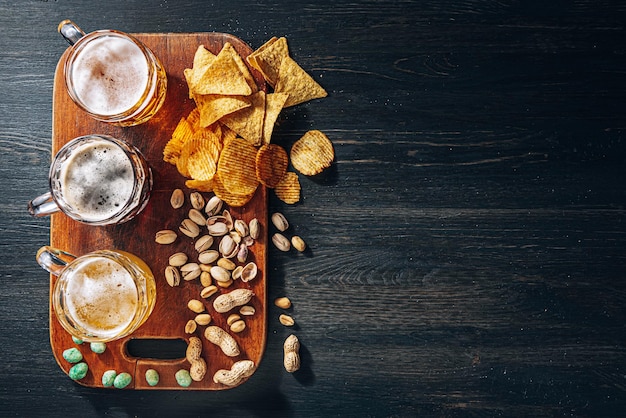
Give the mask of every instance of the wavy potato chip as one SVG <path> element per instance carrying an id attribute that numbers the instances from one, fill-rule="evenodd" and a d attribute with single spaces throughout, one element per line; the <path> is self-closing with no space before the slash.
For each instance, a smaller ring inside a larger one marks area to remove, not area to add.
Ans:
<path id="1" fill-rule="evenodd" d="M 181 118 L 174 131 L 170 140 L 166 144 L 163 151 L 163 160 L 171 164 L 175 164 L 180 155 L 184 143 L 193 136 L 193 128 L 186 118 Z"/>
<path id="2" fill-rule="evenodd" d="M 265 144 L 259 148 L 256 157 L 256 176 L 260 183 L 270 188 L 274 188 L 283 178 L 287 170 L 289 159 L 286 151 L 281 146 L 274 144 Z"/>
<path id="3" fill-rule="evenodd" d="M 279 92 L 288 93 L 289 96 L 283 107 L 290 107 L 313 99 L 327 97 L 327 92 L 311 76 L 290 57 L 284 57 L 281 62 L 278 79 L 274 91 Z"/>
<path id="4" fill-rule="evenodd" d="M 282 179 L 277 185 L 274 190 L 277 197 L 282 201 L 288 204 L 293 204 L 297 203 L 300 199 L 300 194 L 301 188 L 297 174 L 293 172 L 287 172 Z"/>
<path id="5" fill-rule="evenodd" d="M 332 143 L 325 134 L 318 130 L 312 130 L 307 132 L 293 144 L 290 153 L 291 162 L 294 168 L 303 174 L 309 176 L 318 174 L 331 165 L 334 158 L 334 151 Z"/>
<path id="6" fill-rule="evenodd" d="M 193 179 L 190 179 L 185 181 L 185 186 L 190 189 L 194 189 L 203 192 L 212 192 L 214 189 L 214 180 L 204 181 L 197 180 Z"/>
<path id="7" fill-rule="evenodd" d="M 254 195 L 254 192 L 247 194 L 242 194 L 234 193 L 226 189 L 220 176 L 219 173 L 214 176 L 212 184 L 214 194 L 227 204 L 232 207 L 239 207 L 243 206 L 251 200 Z"/>
<path id="8" fill-rule="evenodd" d="M 241 138 L 234 138 L 224 145 L 218 163 L 217 172 L 226 190 L 237 195 L 246 195 L 253 194 L 259 183 L 256 177 L 256 157 L 257 149 L 245 140 Z"/>

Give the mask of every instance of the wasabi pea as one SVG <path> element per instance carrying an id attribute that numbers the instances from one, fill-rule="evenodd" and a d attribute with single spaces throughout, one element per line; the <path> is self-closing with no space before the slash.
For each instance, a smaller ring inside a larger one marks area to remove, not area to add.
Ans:
<path id="1" fill-rule="evenodd" d="M 72 336 L 72 339 L 75 344 L 79 345 L 83 344 L 83 340 L 79 338 Z"/>
<path id="2" fill-rule="evenodd" d="M 158 384 L 159 380 L 159 375 L 157 371 L 153 369 L 148 369 L 145 374 L 146 382 L 147 382 L 149 386 L 155 386 Z"/>
<path id="3" fill-rule="evenodd" d="M 75 380 L 79 380 L 85 377 L 88 371 L 88 367 L 86 363 L 82 362 L 80 362 L 71 367 L 68 374 L 71 379 Z"/>
<path id="4" fill-rule="evenodd" d="M 115 370 L 108 370 L 106 371 L 105 371 L 102 377 L 102 383 L 104 387 L 109 387 L 113 386 L 115 378 L 116 378 L 117 374 Z"/>
<path id="5" fill-rule="evenodd" d="M 101 342 L 94 342 L 90 343 L 90 345 L 91 350 L 95 353 L 100 354 L 104 353 L 106 349 L 106 344 Z"/>
<path id="6" fill-rule="evenodd" d="M 122 389 L 129 385 L 131 383 L 132 379 L 131 375 L 129 373 L 123 372 L 116 376 L 114 380 L 113 386 L 118 389 Z"/>
<path id="7" fill-rule="evenodd" d="M 63 358 L 70 363 L 77 363 L 83 360 L 83 357 L 81 352 L 76 348 L 71 348 L 64 350 L 62 354 Z"/>
<path id="8" fill-rule="evenodd" d="M 184 369 L 181 369 L 176 372 L 175 377 L 178 384 L 182 387 L 187 387 L 191 385 L 192 381 L 189 371 Z"/>

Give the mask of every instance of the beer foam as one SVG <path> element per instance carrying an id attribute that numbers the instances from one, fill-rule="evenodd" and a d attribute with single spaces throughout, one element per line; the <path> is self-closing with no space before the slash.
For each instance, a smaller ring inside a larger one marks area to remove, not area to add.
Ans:
<path id="1" fill-rule="evenodd" d="M 111 218 L 118 213 L 132 197 L 135 179 L 132 163 L 122 149 L 116 145 L 105 141 L 94 140 L 86 143 L 74 149 L 70 157 L 62 164 L 60 176 L 61 188 L 64 200 L 84 219 L 90 221 L 99 221 Z"/>
<path id="2" fill-rule="evenodd" d="M 137 305 L 138 293 L 135 283 L 128 271 L 115 261 L 101 257 L 91 257 L 76 266 L 72 273 L 72 277 L 68 280 L 65 294 L 67 311 L 77 324 L 91 334 L 100 337 L 113 337 L 125 329 L 130 324 L 134 317 Z"/>
<path id="3" fill-rule="evenodd" d="M 83 47 L 72 65 L 71 75 L 75 93 L 80 101 L 85 105 L 90 112 L 101 115 L 113 115 L 125 112 L 139 102 L 147 87 L 148 81 L 148 61 L 139 47 L 128 39 L 115 36 L 104 35 L 92 40 Z"/>

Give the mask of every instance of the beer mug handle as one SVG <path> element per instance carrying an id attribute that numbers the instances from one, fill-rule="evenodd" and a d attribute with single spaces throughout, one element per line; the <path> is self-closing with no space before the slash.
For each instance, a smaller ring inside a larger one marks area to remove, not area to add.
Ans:
<path id="1" fill-rule="evenodd" d="M 75 23 L 68 19 L 66 19 L 59 23 L 58 27 L 58 31 L 65 39 L 70 45 L 74 45 L 79 39 L 85 35 L 85 34 Z"/>
<path id="2" fill-rule="evenodd" d="M 76 256 L 61 250 L 59 250 L 50 246 L 43 246 L 37 251 L 36 259 L 40 266 L 55 276 L 59 276 L 65 268 L 67 264 L 76 259 Z"/>
<path id="3" fill-rule="evenodd" d="M 48 192 L 30 201 L 28 205 L 28 210 L 30 214 L 34 217 L 42 217 L 50 215 L 61 210 L 52 197 L 52 193 Z"/>

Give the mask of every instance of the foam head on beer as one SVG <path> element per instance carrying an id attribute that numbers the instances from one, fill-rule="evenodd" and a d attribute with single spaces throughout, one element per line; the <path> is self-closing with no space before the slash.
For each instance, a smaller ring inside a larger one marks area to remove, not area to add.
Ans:
<path id="1" fill-rule="evenodd" d="M 65 301 L 67 311 L 79 327 L 91 334 L 103 338 L 116 336 L 125 330 L 133 320 L 137 309 L 138 299 L 138 291 L 132 276 L 123 266 L 113 260 L 102 257 L 92 257 L 84 260 L 73 269 L 72 279 L 68 281 L 65 291 Z"/>
<path id="2" fill-rule="evenodd" d="M 80 213 L 81 218 L 88 221 L 99 221 L 108 219 L 119 213 L 132 198 L 135 185 L 135 176 L 132 163 L 124 151 L 118 146 L 113 143 L 102 140 L 94 140 L 86 142 L 73 151 L 70 157 L 63 162 L 60 171 L 60 184 L 64 199 L 73 208 L 76 213 Z"/>
<path id="3" fill-rule="evenodd" d="M 84 44 L 72 65 L 71 78 L 75 94 L 80 102 L 92 113 L 100 115 L 116 115 L 127 111 L 140 102 L 148 87 L 149 79 L 149 63 L 141 48 L 128 38 L 111 34 L 95 38 Z"/>

